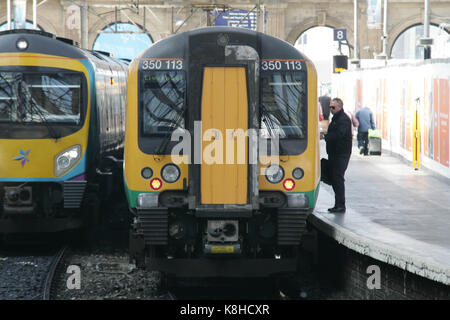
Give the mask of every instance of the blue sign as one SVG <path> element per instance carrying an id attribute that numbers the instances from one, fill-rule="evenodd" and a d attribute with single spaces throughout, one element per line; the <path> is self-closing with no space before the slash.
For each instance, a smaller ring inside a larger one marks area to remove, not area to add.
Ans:
<path id="1" fill-rule="evenodd" d="M 221 26 L 240 27 L 255 30 L 257 29 L 257 11 L 253 11 L 249 12 L 245 10 L 225 10 L 227 11 L 219 10 L 210 11 L 211 17 L 215 26 Z M 264 22 L 266 25 L 267 21 L 268 13 L 269 12 L 265 11 L 265 15 Z"/>
<path id="2" fill-rule="evenodd" d="M 334 29 L 333 31 L 333 35 L 334 41 L 346 41 L 346 29 Z"/>

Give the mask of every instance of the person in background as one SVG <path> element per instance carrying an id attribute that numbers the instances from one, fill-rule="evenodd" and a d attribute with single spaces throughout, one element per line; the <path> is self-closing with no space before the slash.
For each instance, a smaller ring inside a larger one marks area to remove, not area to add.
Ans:
<path id="1" fill-rule="evenodd" d="M 369 144 L 368 133 L 369 129 L 375 130 L 375 124 L 374 124 L 372 111 L 368 107 L 364 107 L 358 111 L 355 116 L 359 122 L 357 138 L 358 142 L 358 147 L 360 150 L 360 154 L 368 155 L 368 142 Z"/>
<path id="2" fill-rule="evenodd" d="M 344 111 L 351 120 L 351 129 L 352 135 L 353 137 L 354 129 L 355 127 L 356 129 L 359 125 L 359 121 L 358 120 L 353 113 L 347 110 Z"/>
<path id="3" fill-rule="evenodd" d="M 326 95 L 323 95 L 319 97 L 319 102 L 321 106 L 323 116 L 323 120 L 329 120 L 330 109 L 329 108 L 331 99 L 330 97 Z"/>
<path id="4" fill-rule="evenodd" d="M 330 176 L 330 180 L 335 196 L 335 204 L 333 208 L 329 208 L 328 211 L 334 213 L 345 213 L 346 209 L 345 198 L 345 181 L 344 176 L 350 159 L 352 147 L 352 131 L 351 133 L 352 122 L 343 109 L 343 101 L 338 98 L 333 98 L 330 103 L 330 111 L 333 116 L 329 126 L 328 131 L 324 138 L 326 142 L 326 149 L 328 156 L 328 168 Z"/>
<path id="5" fill-rule="evenodd" d="M 329 122 L 329 116 L 330 112 L 329 110 L 329 106 L 331 99 L 328 95 L 324 95 L 320 97 L 319 98 L 318 109 L 319 117 L 319 121 L 320 139 L 323 139 L 324 134 L 326 133 L 328 128 Z"/>

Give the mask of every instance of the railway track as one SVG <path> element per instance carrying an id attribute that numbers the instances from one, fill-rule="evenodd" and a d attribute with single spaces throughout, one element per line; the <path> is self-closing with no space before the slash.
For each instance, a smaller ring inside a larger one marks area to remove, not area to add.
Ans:
<path id="1" fill-rule="evenodd" d="M 65 246 L 56 250 L 42 247 L 28 248 L 24 249 L 16 248 L 13 249 L 9 248 L 5 251 L 0 251 L 0 300 L 48 300 L 52 298 L 54 289 L 53 281 L 58 273 L 58 268 L 63 260 L 68 251 L 68 247 Z"/>
<path id="2" fill-rule="evenodd" d="M 51 299 L 55 293 L 55 286 L 54 281 L 61 265 L 69 249 L 69 246 L 64 246 L 54 255 L 51 263 L 49 267 L 47 275 L 43 284 L 42 300 L 51 300 Z"/>

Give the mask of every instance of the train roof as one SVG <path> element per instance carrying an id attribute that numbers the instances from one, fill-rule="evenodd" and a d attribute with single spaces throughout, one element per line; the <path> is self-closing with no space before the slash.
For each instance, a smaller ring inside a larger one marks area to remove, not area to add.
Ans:
<path id="1" fill-rule="evenodd" d="M 303 59 L 307 58 L 289 43 L 283 40 L 258 32 L 242 28 L 232 27 L 205 27 L 177 34 L 159 41 L 154 44 L 142 53 L 138 58 L 153 58 L 157 57 L 174 58 L 179 58 L 180 52 L 185 52 L 186 48 L 195 45 L 200 45 L 207 42 L 221 42 L 226 45 L 245 45 L 252 46 L 258 53 L 261 59 Z"/>
<path id="2" fill-rule="evenodd" d="M 15 52 L 28 52 L 37 53 L 67 57 L 77 59 L 85 59 L 86 57 L 83 51 L 75 45 L 76 43 L 68 39 L 58 38 L 54 35 L 43 31 L 24 29 L 18 29 L 16 30 L 11 30 L 0 32 L 0 53 Z M 18 40 L 25 40 L 28 45 L 26 49 L 22 50 L 17 47 Z"/>
<path id="3" fill-rule="evenodd" d="M 92 51 L 79 48 L 78 43 L 70 39 L 57 37 L 53 34 L 39 30 L 23 29 L 14 29 L 16 30 L 11 30 L 0 32 L 0 53 L 21 52 L 29 52 L 60 56 L 76 59 L 87 59 L 91 61 L 96 60 L 97 65 L 101 61 L 110 64 L 117 64 L 126 69 L 127 65 L 124 61 L 112 58 L 109 52 Z M 21 39 L 27 41 L 27 48 L 23 50 L 19 50 L 18 43 Z"/>

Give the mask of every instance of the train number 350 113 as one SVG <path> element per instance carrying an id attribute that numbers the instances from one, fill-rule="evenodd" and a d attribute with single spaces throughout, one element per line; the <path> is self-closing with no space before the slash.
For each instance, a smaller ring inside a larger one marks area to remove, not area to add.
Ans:
<path id="1" fill-rule="evenodd" d="M 261 69 L 264 71 L 285 70 L 301 70 L 302 68 L 301 61 L 297 60 L 288 60 L 284 61 L 278 60 L 263 60 L 261 63 Z"/>
<path id="2" fill-rule="evenodd" d="M 174 69 L 179 70 L 183 69 L 183 60 L 173 59 L 162 60 L 158 59 L 153 59 L 149 60 L 144 60 L 142 63 L 142 69 L 145 70 L 150 70 L 169 69 Z"/>

